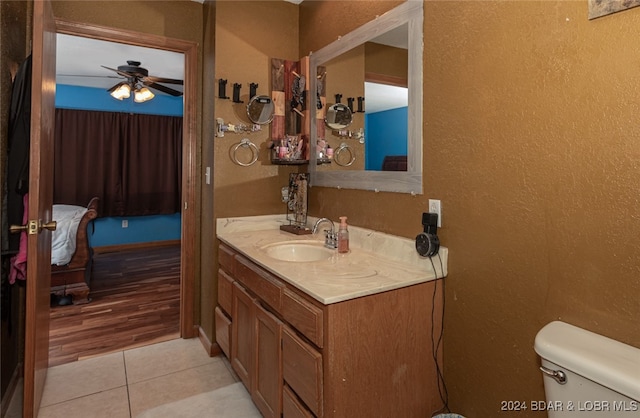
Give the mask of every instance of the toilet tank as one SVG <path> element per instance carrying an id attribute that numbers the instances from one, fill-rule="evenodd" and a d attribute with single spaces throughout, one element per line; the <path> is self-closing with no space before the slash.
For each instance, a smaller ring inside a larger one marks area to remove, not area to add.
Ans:
<path id="1" fill-rule="evenodd" d="M 546 399 L 544 402 L 532 402 L 531 409 L 546 410 L 550 418 L 586 416 L 623 416 L 629 418 L 640 417 L 640 349 L 625 344 L 560 321 L 555 321 L 548 324 L 539 331 L 535 339 L 534 347 L 541 360 Z"/>

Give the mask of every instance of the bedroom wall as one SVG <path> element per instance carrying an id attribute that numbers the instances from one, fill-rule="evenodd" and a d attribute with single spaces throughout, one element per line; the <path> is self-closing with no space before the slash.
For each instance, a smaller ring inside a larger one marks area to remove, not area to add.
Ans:
<path id="1" fill-rule="evenodd" d="M 366 144 L 365 153 L 365 169 L 370 170 L 381 170 L 384 157 L 388 155 L 407 155 L 407 141 L 396 140 L 396 138 L 407 138 L 408 132 L 408 124 L 401 121 L 408 121 L 408 107 L 403 107 L 374 113 L 365 115 L 365 121 Z"/>
<path id="2" fill-rule="evenodd" d="M 182 97 L 175 97 L 157 93 L 153 100 L 142 103 L 137 103 L 132 100 L 117 100 L 110 96 L 104 89 L 79 86 L 56 84 L 56 91 L 55 104 L 56 108 L 118 112 L 172 116 L 183 116 L 183 102 Z"/>
<path id="3" fill-rule="evenodd" d="M 181 234 L 181 217 L 179 213 L 171 215 L 120 217 L 100 217 L 94 221 L 95 228 L 90 228 L 89 241 L 92 247 L 111 246 L 151 242 L 180 240 Z M 144 103 L 136 103 L 131 100 L 119 101 L 106 94 L 105 89 L 66 85 L 56 85 L 56 108 L 60 108 L 117 112 L 123 112 L 172 116 L 183 116 L 183 101 L 181 97 L 176 97 L 159 94 L 152 100 Z M 123 227 L 123 220 L 127 221 L 128 227 Z"/>

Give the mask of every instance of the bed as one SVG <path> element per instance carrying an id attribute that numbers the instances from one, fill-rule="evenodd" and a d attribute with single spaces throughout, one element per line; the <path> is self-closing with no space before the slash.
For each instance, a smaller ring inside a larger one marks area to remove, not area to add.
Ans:
<path id="1" fill-rule="evenodd" d="M 66 304 L 69 299 L 74 305 L 88 303 L 89 299 L 92 259 L 93 252 L 89 245 L 88 236 L 88 228 L 92 220 L 97 218 L 99 198 L 93 197 L 86 207 L 60 204 L 53 205 L 53 218 L 57 223 L 57 227 L 52 236 L 51 293 L 61 298 L 59 304 Z"/>
<path id="2" fill-rule="evenodd" d="M 407 155 L 395 155 L 393 156 L 385 156 L 382 165 L 382 171 L 407 171 Z"/>

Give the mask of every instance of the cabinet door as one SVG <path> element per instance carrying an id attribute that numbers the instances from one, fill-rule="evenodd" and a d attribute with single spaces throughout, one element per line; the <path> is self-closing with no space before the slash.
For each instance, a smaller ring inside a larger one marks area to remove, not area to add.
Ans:
<path id="1" fill-rule="evenodd" d="M 231 364 L 233 369 L 238 375 L 245 386 L 250 393 L 252 392 L 251 379 L 252 372 L 254 365 L 254 338 L 256 325 L 254 308 L 255 310 L 254 300 L 241 286 L 234 282 L 233 284 L 232 319 Z"/>
<path id="2" fill-rule="evenodd" d="M 252 396 L 254 402 L 264 417 L 280 417 L 282 409 L 282 351 L 281 347 L 282 329 L 282 322 L 265 310 L 256 300 L 255 304 L 256 320 L 256 333 L 254 339 L 256 356 L 255 361 L 256 366 L 254 370 L 253 383 L 254 390 Z"/>

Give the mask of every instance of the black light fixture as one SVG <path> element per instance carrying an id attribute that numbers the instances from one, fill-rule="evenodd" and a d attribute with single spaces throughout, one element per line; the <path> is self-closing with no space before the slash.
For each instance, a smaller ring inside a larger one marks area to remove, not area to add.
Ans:
<path id="1" fill-rule="evenodd" d="M 183 80 L 151 76 L 146 68 L 141 67 L 139 61 L 128 60 L 126 65 L 119 66 L 115 69 L 110 67 L 102 66 L 104 68 L 117 73 L 121 76 L 125 78 L 125 81 L 120 82 L 108 90 L 111 96 L 118 100 L 130 98 L 133 91 L 134 96 L 133 98 L 136 103 L 142 103 L 153 99 L 156 95 L 149 89 L 151 88 L 176 97 L 184 95 L 181 91 L 170 88 L 160 83 L 174 84 L 183 85 Z"/>

